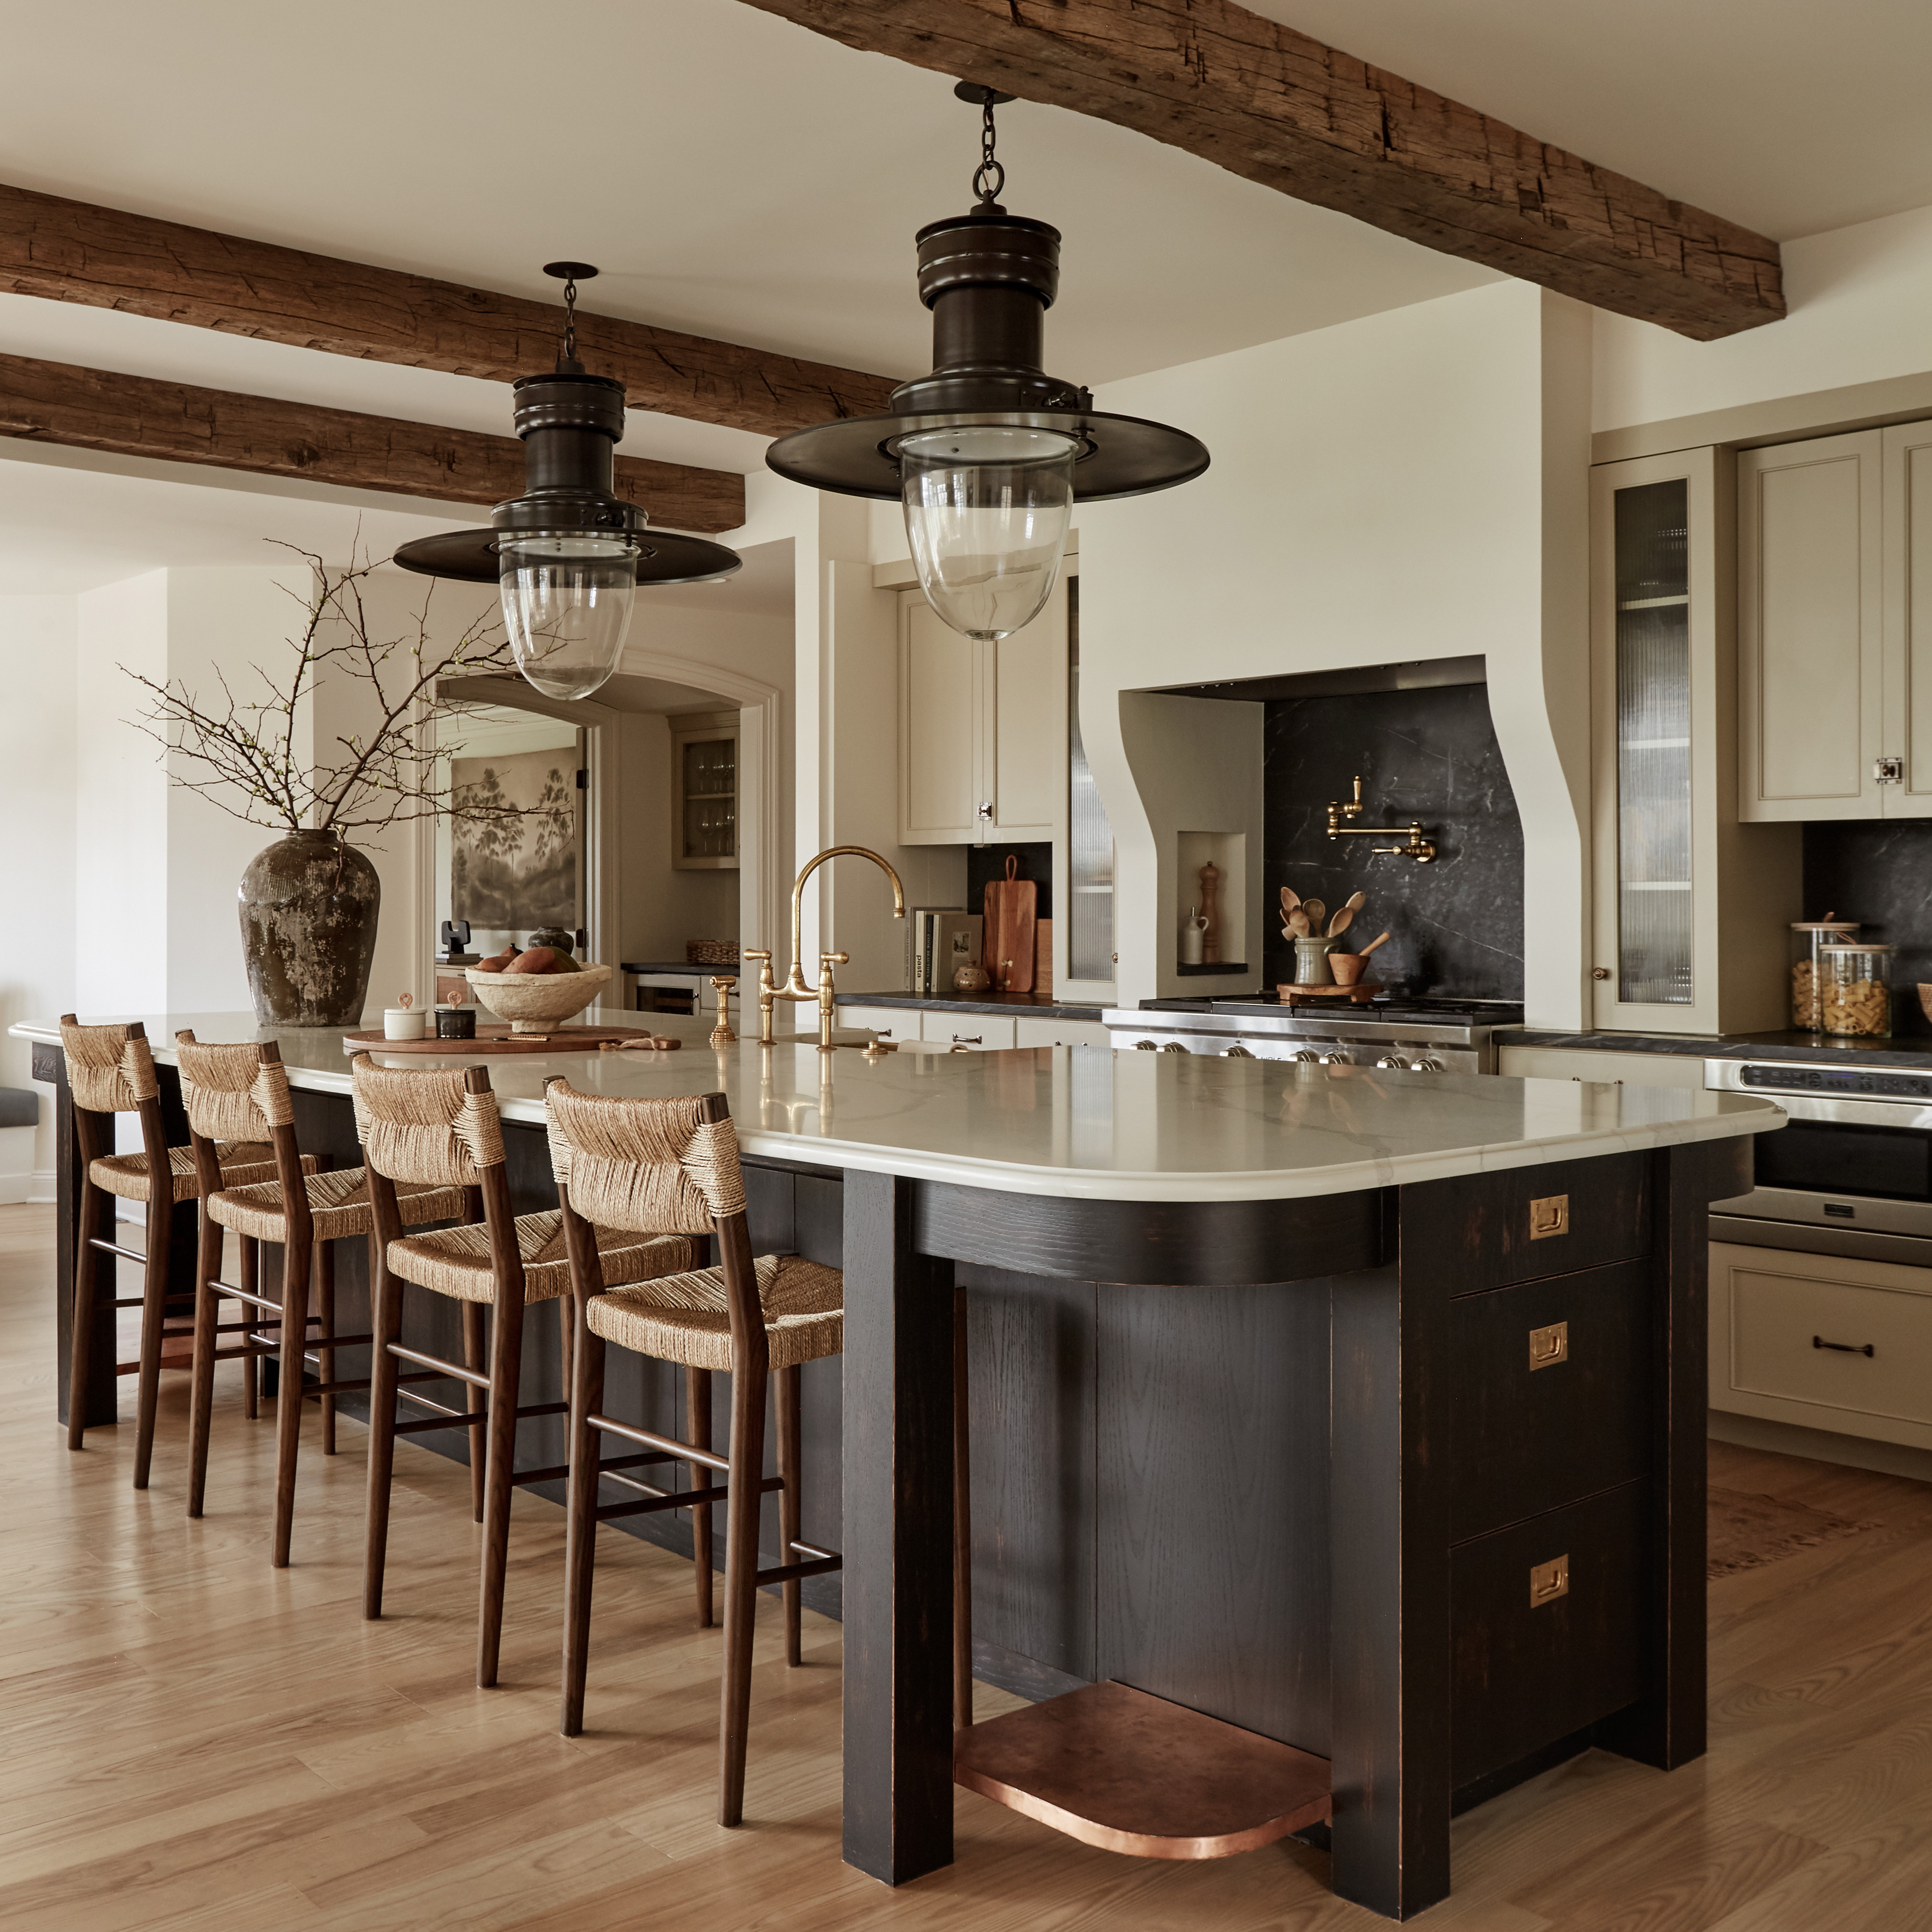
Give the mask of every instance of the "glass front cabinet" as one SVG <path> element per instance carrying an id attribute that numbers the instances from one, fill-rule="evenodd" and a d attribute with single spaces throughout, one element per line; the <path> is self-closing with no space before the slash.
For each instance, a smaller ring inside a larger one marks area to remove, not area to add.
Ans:
<path id="1" fill-rule="evenodd" d="M 679 869 L 736 869 L 739 865 L 736 820 L 739 713 L 674 714 L 670 719 L 673 790 L 673 866 Z"/>
<path id="2" fill-rule="evenodd" d="M 1738 812 L 1734 458 L 1707 448 L 1600 466 L 1592 472 L 1592 574 L 1595 896 L 1592 1018 L 1598 1028 L 1654 1033 L 1721 1033 L 1785 1026 L 1784 924 L 1798 917 L 1798 828 L 1742 825 Z"/>

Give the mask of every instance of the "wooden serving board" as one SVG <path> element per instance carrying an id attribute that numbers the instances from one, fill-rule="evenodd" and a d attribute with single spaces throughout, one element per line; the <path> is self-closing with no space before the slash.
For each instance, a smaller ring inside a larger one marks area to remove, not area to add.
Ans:
<path id="1" fill-rule="evenodd" d="M 445 1039 L 433 1036 L 415 1040 L 387 1040 L 379 1029 L 349 1032 L 344 1036 L 344 1052 L 352 1054 L 363 1051 L 433 1054 L 470 1054 L 592 1052 L 604 1042 L 625 1043 L 648 1042 L 653 1036 L 650 1030 L 617 1027 L 560 1026 L 548 1034 L 513 1035 L 507 1024 L 479 1024 L 473 1040 Z"/>
<path id="2" fill-rule="evenodd" d="M 1381 982 L 1364 981 L 1351 987 L 1334 985 L 1278 985 L 1276 990 L 1280 1004 L 1292 1004 L 1306 998 L 1346 998 L 1358 1004 L 1371 1000 L 1381 988 Z"/>
<path id="3" fill-rule="evenodd" d="M 1017 878 L 1017 857 L 1008 856 L 1005 879 L 988 882 L 983 890 L 982 962 L 996 988 L 1003 992 L 1030 992 L 1035 981 L 1037 886 L 1034 881 Z"/>

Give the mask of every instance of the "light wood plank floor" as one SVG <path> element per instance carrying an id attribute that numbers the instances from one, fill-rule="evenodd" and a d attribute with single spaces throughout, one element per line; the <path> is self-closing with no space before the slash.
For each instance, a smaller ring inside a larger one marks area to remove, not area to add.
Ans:
<path id="1" fill-rule="evenodd" d="M 367 1625 L 358 1612 L 364 1436 L 351 1425 L 333 1462 L 319 1456 L 310 1411 L 291 1570 L 268 1565 L 272 1426 L 242 1422 L 236 1370 L 224 1369 L 206 1519 L 182 1516 L 185 1376 L 168 1376 L 152 1489 L 128 1487 L 132 1426 L 96 1432 L 74 1456 L 52 1422 L 52 1210 L 0 1208 L 0 1920 L 10 1932 L 550 1928 L 560 1931 L 934 1928 L 948 1931 L 1341 1932 L 1385 1923 L 1328 1894 L 1324 1858 L 1293 1844 L 1205 1865 L 1148 1864 L 1087 1849 L 969 1794 L 957 1794 L 958 1863 L 895 1893 L 838 1862 L 839 1630 L 808 1615 L 805 1668 L 783 1666 L 775 1606 L 762 1607 L 745 1828 L 713 1826 L 718 1636 L 692 1627 L 688 1567 L 620 1534 L 603 1543 L 587 1732 L 568 1742 L 555 1731 L 562 1514 L 538 1498 L 518 1498 L 501 1688 L 472 1688 L 476 1544 L 464 1469 L 414 1448 L 400 1448 L 388 1617 Z M 1713 1750 L 1671 1777 L 1593 1752 L 1457 1822 L 1455 1895 L 1424 1920 L 1470 1932 L 1910 1932 L 1932 1926 L 1932 1487 L 1714 1444 L 1720 1480 L 1880 1526 L 1713 1587 Z M 982 1687 L 982 1715 L 1011 1702 Z"/>

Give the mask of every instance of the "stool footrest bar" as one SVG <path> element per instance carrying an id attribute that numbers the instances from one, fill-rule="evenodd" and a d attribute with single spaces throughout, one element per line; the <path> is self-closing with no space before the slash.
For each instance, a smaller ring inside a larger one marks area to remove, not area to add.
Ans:
<path id="1" fill-rule="evenodd" d="M 729 1459 L 706 1450 L 594 1413 L 586 1418 L 590 1428 L 635 1442 L 646 1448 L 667 1452 L 675 1460 L 691 1462 L 722 1473 L 729 1473 Z"/>
<path id="2" fill-rule="evenodd" d="M 434 1417 L 394 1425 L 393 1432 L 398 1436 L 440 1429 L 446 1429 L 481 1423 L 487 1420 L 486 1412 L 466 1413 L 446 1412 Z"/>
<path id="3" fill-rule="evenodd" d="M 842 1570 L 842 1557 L 834 1556 L 826 1558 L 785 1564 L 759 1570 L 756 1574 L 756 1585 L 759 1587 Z"/>
<path id="4" fill-rule="evenodd" d="M 488 1375 L 410 1348 L 398 1342 L 388 1345 L 391 1353 L 400 1359 L 409 1360 L 478 1388 L 487 1390 L 490 1384 Z"/>

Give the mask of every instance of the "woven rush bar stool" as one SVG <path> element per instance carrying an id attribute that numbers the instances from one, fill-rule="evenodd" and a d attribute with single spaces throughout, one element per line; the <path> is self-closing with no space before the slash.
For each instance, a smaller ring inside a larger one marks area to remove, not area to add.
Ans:
<path id="1" fill-rule="evenodd" d="M 478 1685 L 488 1688 L 497 1681 L 512 1489 L 566 1477 L 568 1466 L 515 1471 L 515 1428 L 519 1420 L 568 1412 L 568 1402 L 519 1403 L 524 1310 L 530 1304 L 556 1300 L 567 1381 L 570 1370 L 570 1275 L 559 1210 L 514 1215 L 511 1204 L 500 1122 L 486 1068 L 451 1071 L 379 1069 L 366 1054 L 351 1062 L 358 1126 L 373 1182 L 376 1230 L 370 1249 L 375 1332 L 364 1615 L 380 1616 L 395 1436 L 464 1425 L 470 1429 L 476 1519 L 484 1525 L 479 1587 Z M 588 1264 L 598 1282 L 615 1285 L 690 1268 L 699 1258 L 691 1240 L 680 1235 L 641 1237 L 592 1230 Z M 400 1340 L 405 1286 L 416 1286 L 460 1302 L 465 1319 L 466 1364 L 460 1365 L 404 1346 Z M 404 1186 L 452 1185 L 481 1191 L 482 1222 L 405 1238 L 392 1204 Z M 454 1411 L 402 1385 L 449 1378 L 484 1392 L 482 1409 Z M 398 1396 L 432 1411 L 428 1419 L 397 1423 Z M 478 1373 L 482 1322 L 491 1312 L 488 1372 Z M 418 1364 L 417 1373 L 400 1374 L 400 1362 Z"/>
<path id="2" fill-rule="evenodd" d="M 579 1321 L 572 1397 L 562 1732 L 581 1732 L 596 1525 L 614 1517 L 688 1506 L 694 1510 L 700 1622 L 710 1616 L 710 1506 L 723 1502 L 728 1512 L 718 1821 L 729 1827 L 742 1822 L 753 1630 L 758 1589 L 782 1584 L 788 1664 L 800 1663 L 799 1582 L 843 1568 L 842 1556 L 800 1540 L 800 1366 L 842 1352 L 843 1275 L 794 1256 L 752 1256 L 736 1134 L 723 1094 L 662 1101 L 582 1095 L 559 1077 L 545 1083 L 549 1132 Z M 611 1343 L 687 1368 L 694 1442 L 681 1442 L 602 1414 L 606 1348 Z M 590 1223 L 633 1231 L 715 1234 L 722 1264 L 624 1287 L 602 1289 L 592 1268 Z M 687 1462 L 697 1486 L 681 1492 L 662 1491 L 598 1464 L 600 1435 L 638 1444 L 656 1461 Z M 729 1454 L 721 1458 L 710 1448 L 710 1376 L 720 1370 L 733 1374 Z M 759 1567 L 760 1500 L 772 1490 L 780 1494 L 781 1562 Z M 778 1475 L 763 1477 L 767 1381 L 776 1376 Z M 598 1506 L 598 1484 L 606 1478 L 638 1493 L 638 1499 Z"/>
<path id="3" fill-rule="evenodd" d="M 76 1451 L 83 1447 L 86 1390 L 91 1364 L 98 1253 L 105 1252 L 142 1265 L 142 1295 L 116 1299 L 115 1308 L 140 1306 L 143 1317 L 138 1359 L 116 1364 L 116 1375 L 139 1374 L 134 1487 L 148 1486 L 163 1344 L 170 1334 L 166 1316 L 190 1312 L 193 1290 L 168 1292 L 166 1275 L 173 1205 L 200 1197 L 204 1182 L 191 1147 L 167 1147 L 152 1052 L 141 1022 L 82 1025 L 70 1014 L 62 1016 L 60 1025 L 82 1172 L 80 1194 L 69 1399 L 68 1448 Z M 222 1184 L 242 1184 L 271 1178 L 275 1172 L 266 1135 L 224 1136 L 208 1152 Z M 139 1202 L 147 1210 L 145 1252 L 126 1247 L 94 1234 L 105 1195 Z M 116 1154 L 112 1116 L 125 1112 L 138 1114 L 143 1144 L 141 1151 Z M 165 1172 L 169 1184 L 154 1190 L 150 1177 Z"/>
<path id="4" fill-rule="evenodd" d="M 334 1242 L 370 1236 L 376 1224 L 365 1168 L 318 1172 L 304 1166 L 297 1146 L 288 1076 L 274 1043 L 200 1044 L 188 1032 L 176 1036 L 196 1159 L 207 1160 L 210 1130 L 258 1120 L 274 1148 L 275 1179 L 221 1189 L 207 1197 L 197 1318 L 195 1383 L 191 1414 L 190 1516 L 202 1514 L 219 1324 L 214 1316 L 220 1298 L 235 1298 L 261 1313 L 244 1324 L 240 1353 L 279 1353 L 273 1565 L 289 1564 L 304 1395 L 322 1402 L 325 1454 L 334 1454 L 334 1396 L 371 1387 L 370 1379 L 336 1380 L 334 1350 L 373 1341 L 373 1333 L 343 1336 L 334 1334 Z M 284 1250 L 280 1301 L 218 1279 L 219 1228 L 255 1244 L 278 1244 Z M 413 1226 L 455 1219 L 470 1205 L 460 1186 L 410 1186 L 401 1190 L 396 1218 Z M 314 1360 L 320 1379 L 304 1387 L 304 1369 Z M 312 1287 L 317 1312 L 309 1312 Z"/>

